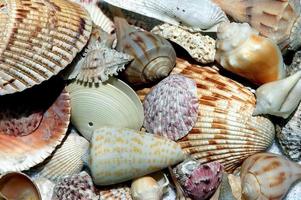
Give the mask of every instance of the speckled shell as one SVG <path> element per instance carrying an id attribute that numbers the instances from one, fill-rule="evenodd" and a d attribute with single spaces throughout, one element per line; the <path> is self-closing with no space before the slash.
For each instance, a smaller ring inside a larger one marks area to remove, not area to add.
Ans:
<path id="1" fill-rule="evenodd" d="M 296 50 L 301 45 L 300 34 L 301 29 L 300 16 L 300 0 L 212 0 L 222 8 L 225 12 L 236 20 L 241 22 L 245 22 L 249 23 L 252 27 L 259 31 L 262 36 L 268 37 L 273 40 L 279 45 L 282 50 L 289 48 Z"/>
<path id="2" fill-rule="evenodd" d="M 144 126 L 149 133 L 160 135 L 175 141 L 185 136 L 192 129 L 195 124 L 197 120 L 198 114 L 198 102 L 197 89 L 195 81 L 180 75 L 171 75 L 166 78 L 157 84 L 147 96 L 144 100 L 143 104 L 145 116 L 144 122 Z"/>
<path id="3" fill-rule="evenodd" d="M 46 109 L 43 113 L 43 117 L 38 127 L 28 135 L 24 136 L 12 136 L 0 133 L 0 173 L 8 171 L 19 171 L 26 170 L 35 165 L 42 162 L 46 158 L 53 152 L 57 145 L 59 145 L 64 137 L 69 124 L 70 114 L 70 101 L 69 94 L 64 90 L 64 83 L 58 79 L 52 79 L 42 84 L 23 92 L 1 97 L 1 106 L 5 107 L 9 104 L 18 106 L 18 105 L 22 99 L 22 105 L 26 105 L 33 102 L 36 104 L 41 101 Z"/>
<path id="4" fill-rule="evenodd" d="M 53 196 L 52 200 L 72 200 L 80 199 L 89 200 L 98 200 L 99 198 L 96 194 L 96 193 L 92 180 L 90 176 L 87 172 L 83 171 L 83 172 L 73 175 L 69 177 L 66 177 L 58 182 L 55 187 L 54 189 Z"/>
<path id="5" fill-rule="evenodd" d="M 66 87 L 70 93 L 71 101 L 71 121 L 72 123 L 86 139 L 90 140 L 92 135 L 93 131 L 106 125 L 120 127 L 129 128 L 139 130 L 142 126 L 144 117 L 142 104 L 141 102 L 135 93 L 130 87 L 120 80 L 111 78 L 106 83 L 92 84 L 85 84 L 75 81 Z"/>
<path id="6" fill-rule="evenodd" d="M 194 200 L 201 200 L 208 199 L 216 191 L 220 184 L 222 180 L 223 167 L 217 162 L 213 162 L 205 164 L 201 164 L 200 162 L 193 160 L 185 160 L 184 162 L 176 166 L 173 171 L 186 194 L 188 196 Z"/>
<path id="7" fill-rule="evenodd" d="M 64 142 L 59 146 L 51 157 L 46 162 L 42 164 L 41 170 L 38 173 L 39 176 L 45 177 L 51 180 L 57 180 L 65 176 L 70 176 L 79 173 L 83 167 L 84 163 L 83 158 L 88 152 L 89 146 L 89 142 L 84 138 L 76 134 L 69 134 Z"/>
<path id="8" fill-rule="evenodd" d="M 124 72 L 123 77 L 126 81 L 134 85 L 139 85 L 157 81 L 167 76 L 173 68 L 175 64 L 176 59 L 176 55 L 175 51 L 170 43 L 165 39 L 161 37 L 145 31 L 135 29 L 129 26 L 129 25 L 125 19 L 117 16 L 115 16 L 114 21 L 116 25 L 117 33 L 117 45 L 116 49 L 121 52 L 131 55 L 134 59 L 126 68 Z"/>
<path id="9" fill-rule="evenodd" d="M 0 3 L 1 10 L 0 21 L 0 28 L 2 31 L 0 37 L 0 55 L 1 59 L 0 70 L 0 95 L 21 91 L 34 85 L 38 84 L 56 74 L 69 64 L 75 56 L 84 46 L 89 38 L 91 31 L 91 19 L 85 10 L 78 5 L 69 1 L 63 0 L 53 0 L 49 1 L 43 0 L 8 0 Z"/>
<path id="10" fill-rule="evenodd" d="M 248 79 L 254 83 L 259 85 L 284 78 L 286 74 L 281 52 L 277 45 L 270 39 L 260 36 L 246 23 L 241 24 L 237 23 L 224 23 L 218 27 L 216 46 L 217 46 L 216 59 L 222 67 L 230 71 Z"/>
<path id="11" fill-rule="evenodd" d="M 109 189 L 103 190 L 102 189 L 99 193 L 99 200 L 132 200 L 130 189 L 129 187 L 123 186 L 125 187 L 120 186 Z"/>
<path id="12" fill-rule="evenodd" d="M 91 170 L 93 179 L 96 185 L 108 185 L 118 183 L 142 176 L 159 170 L 182 161 L 185 157 L 179 145 L 172 141 L 146 133 L 128 129 L 104 127 L 95 131 L 94 132 L 91 142 L 90 159 L 89 166 Z"/>
<path id="13" fill-rule="evenodd" d="M 240 175 L 241 177 L 242 189 L 242 193 L 243 197 L 247 200 L 268 200 L 272 199 L 277 200 L 281 200 L 287 192 L 292 184 L 299 179 L 301 179 L 301 166 L 298 164 L 293 162 L 282 156 L 270 153 L 260 153 L 250 157 L 246 160 L 244 162 L 242 166 Z"/>

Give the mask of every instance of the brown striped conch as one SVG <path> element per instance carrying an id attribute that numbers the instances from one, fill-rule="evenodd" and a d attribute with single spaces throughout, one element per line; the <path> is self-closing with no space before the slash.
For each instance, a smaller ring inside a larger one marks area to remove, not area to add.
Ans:
<path id="1" fill-rule="evenodd" d="M 301 71 L 300 71 L 286 78 L 281 80 L 268 83 L 263 85 L 256 90 L 256 96 L 257 100 L 255 109 L 253 115 L 265 114 L 269 114 L 285 118 L 288 118 L 295 110 L 298 106 L 301 99 L 301 80 L 300 82 L 301 75 Z"/>
<path id="2" fill-rule="evenodd" d="M 245 22 L 249 23 L 252 27 L 259 31 L 260 35 L 267 37 L 275 41 L 279 46 L 282 50 L 289 49 L 297 50 L 301 45 L 300 33 L 301 29 L 301 20 L 300 16 L 301 6 L 299 0 L 211 0 L 215 3 L 221 7 L 225 12 L 236 20 L 240 22 Z"/>
<path id="3" fill-rule="evenodd" d="M 245 23 L 242 24 L 238 23 L 223 23 L 218 28 L 216 46 L 217 46 L 216 59 L 222 67 L 232 72 L 248 79 L 254 83 L 259 85 L 284 78 L 286 74 L 281 52 L 277 45 L 271 40 L 262 36 L 259 36 L 257 32 L 251 28 L 249 24 Z"/>
<path id="4" fill-rule="evenodd" d="M 93 180 L 96 185 L 109 185 L 119 183 L 146 175 L 156 171 L 158 171 L 176 163 L 180 162 L 185 159 L 185 155 L 178 144 L 165 138 L 142 132 L 129 129 L 104 127 L 94 131 L 93 136 L 91 140 L 91 144 L 89 166 L 92 173 Z"/>
<path id="5" fill-rule="evenodd" d="M 241 173 L 240 173 L 242 188 L 242 193 L 243 199 L 248 200 L 281 200 L 286 194 L 293 183 L 301 179 L 301 166 L 298 164 L 282 156 L 270 153 L 261 153 L 254 155 L 245 160 L 241 168 Z"/>
<path id="6" fill-rule="evenodd" d="M 89 14 L 80 6 L 75 3 L 64 0 L 9 0 L 0 2 L 1 11 L 0 14 L 0 28 L 2 31 L 0 37 L 0 95 L 3 95 L 22 91 L 40 83 L 59 73 L 63 69 L 70 63 L 79 51 L 84 47 L 88 40 L 91 32 L 92 24 Z"/>

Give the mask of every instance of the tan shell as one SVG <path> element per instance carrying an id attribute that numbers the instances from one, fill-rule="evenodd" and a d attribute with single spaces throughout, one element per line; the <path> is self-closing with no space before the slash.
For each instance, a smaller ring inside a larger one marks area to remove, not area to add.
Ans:
<path id="1" fill-rule="evenodd" d="M 21 91 L 34 85 L 38 84 L 56 74 L 69 64 L 78 52 L 83 48 L 87 41 L 91 32 L 91 21 L 89 16 L 85 10 L 78 5 L 69 1 L 61 0 L 53 0 L 49 1 L 43 0 L 9 0 L 0 2 L 1 11 L 0 16 L 0 28 L 2 31 L 0 37 L 0 55 L 1 59 L 0 68 L 0 95 Z"/>
<path id="2" fill-rule="evenodd" d="M 118 186 L 113 188 L 101 190 L 99 193 L 99 200 L 132 200 L 130 189 L 129 187 L 123 186 Z"/>
<path id="3" fill-rule="evenodd" d="M 19 171 L 26 170 L 40 163 L 53 152 L 57 145 L 59 145 L 64 137 L 68 127 L 70 118 L 70 103 L 69 94 L 63 89 L 64 85 L 57 79 L 52 79 L 46 83 L 20 93 L 13 94 L 15 98 L 21 99 L 26 97 L 27 92 L 32 92 L 32 101 L 39 101 L 47 99 L 54 99 L 52 105 L 44 112 L 43 117 L 38 127 L 32 132 L 29 135 L 17 137 L 0 133 L 0 173 L 11 171 Z"/>

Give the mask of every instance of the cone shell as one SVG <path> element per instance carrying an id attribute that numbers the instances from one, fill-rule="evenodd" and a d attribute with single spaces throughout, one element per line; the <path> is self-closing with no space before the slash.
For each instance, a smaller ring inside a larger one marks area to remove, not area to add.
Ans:
<path id="1" fill-rule="evenodd" d="M 0 55 L 1 59 L 0 68 L 0 95 L 21 91 L 34 85 L 38 84 L 56 74 L 69 64 L 78 52 L 83 48 L 87 41 L 91 32 L 91 21 L 87 12 L 78 5 L 69 1 L 61 0 L 53 0 L 49 1 L 43 0 L 34 1 L 30 0 L 9 0 L 1 3 L 2 11 L 0 17 L 0 27 L 3 31 L 0 37 Z"/>
<path id="2" fill-rule="evenodd" d="M 148 94 L 143 103 L 145 116 L 144 126 L 148 132 L 159 135 L 165 136 L 165 137 L 175 141 L 183 137 L 188 134 L 188 133 L 196 123 L 198 115 L 198 102 L 197 89 L 195 81 L 180 75 L 171 75 L 166 78 L 156 85 L 149 94 Z"/>
<path id="3" fill-rule="evenodd" d="M 84 138 L 76 134 L 70 134 L 62 144 L 54 153 L 52 157 L 49 158 L 48 162 L 44 163 L 42 168 L 38 174 L 51 180 L 56 180 L 64 177 L 65 176 L 70 176 L 79 173 L 83 167 L 84 163 L 83 159 L 89 148 L 89 142 Z"/>
<path id="4" fill-rule="evenodd" d="M 130 189 L 129 187 L 123 186 L 125 187 L 119 186 L 118 187 L 110 189 L 102 190 L 99 193 L 99 200 L 132 200 Z"/>
<path id="5" fill-rule="evenodd" d="M 149 134 L 128 129 L 104 127 L 95 131 L 92 138 L 91 145 L 90 161 L 89 166 L 91 170 L 93 178 L 95 184 L 100 185 L 108 185 L 118 183 L 142 176 L 159 170 L 182 161 L 185 157 L 179 145 L 172 141 Z"/>
<path id="6" fill-rule="evenodd" d="M 142 104 L 141 102 L 135 93 L 130 87 L 120 80 L 111 78 L 106 83 L 92 84 L 83 84 L 77 81 L 70 84 L 67 88 L 70 93 L 71 99 L 71 119 L 72 123 L 86 139 L 90 140 L 92 135 L 93 131 L 106 125 L 115 126 L 140 130 L 141 126 L 142 126 L 144 117 Z"/>
<path id="7" fill-rule="evenodd" d="M 33 88 L 21 93 L 5 96 L 1 98 L 1 106 L 6 106 L 8 101 L 17 107 L 22 99 L 22 105 L 26 105 L 30 102 L 35 102 L 36 105 L 39 102 L 43 102 L 44 106 L 47 106 L 45 111 L 43 113 L 43 117 L 38 127 L 28 135 L 24 136 L 13 136 L 0 133 L 0 173 L 8 171 L 19 171 L 26 170 L 35 165 L 42 162 L 46 158 L 48 157 L 61 142 L 66 133 L 70 117 L 70 103 L 69 94 L 63 89 L 64 85 L 62 81 L 57 79 L 52 79 L 46 83 Z"/>

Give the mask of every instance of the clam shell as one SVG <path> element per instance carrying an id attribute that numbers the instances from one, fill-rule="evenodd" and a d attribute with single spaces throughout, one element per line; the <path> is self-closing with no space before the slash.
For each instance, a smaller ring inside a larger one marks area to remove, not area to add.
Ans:
<path id="1" fill-rule="evenodd" d="M 144 110 L 145 115 L 144 126 L 148 132 L 155 134 L 164 136 L 170 139 L 175 141 L 185 136 L 192 129 L 195 124 L 197 120 L 198 114 L 198 102 L 197 89 L 195 81 L 180 75 L 171 75 L 163 80 L 153 88 L 151 92 L 147 95 L 143 102 Z"/>
<path id="2" fill-rule="evenodd" d="M 42 163 L 42 169 L 38 173 L 39 176 L 45 177 L 51 180 L 56 180 L 64 177 L 65 176 L 70 176 L 79 173 L 83 167 L 84 163 L 83 159 L 89 148 L 89 142 L 84 138 L 76 134 L 69 134 L 66 139 L 56 150 L 50 158 L 48 158 L 48 162 Z"/>
<path id="3" fill-rule="evenodd" d="M 130 189 L 131 188 L 127 187 L 118 186 L 118 187 L 110 189 L 102 190 L 99 193 L 99 200 L 132 200 Z"/>
<path id="4" fill-rule="evenodd" d="M 89 166 L 91 170 L 93 179 L 96 185 L 108 185 L 122 182 L 148 174 L 159 170 L 182 161 L 185 157 L 179 145 L 172 141 L 156 136 L 142 132 L 129 129 L 104 127 L 94 131 L 94 132 L 91 142 L 90 159 Z"/>
<path id="5" fill-rule="evenodd" d="M 105 83 L 99 83 L 99 85 L 93 84 L 85 84 L 75 81 L 66 87 L 70 93 L 71 101 L 71 121 L 72 123 L 86 139 L 90 140 L 92 135 L 93 131 L 106 125 L 129 128 L 139 130 L 142 126 L 144 117 L 142 104 L 141 102 L 135 93 L 130 87 L 120 80 L 111 78 Z"/>
<path id="6" fill-rule="evenodd" d="M 0 69 L 0 95 L 18 92 L 44 81 L 55 75 L 70 63 L 78 52 L 82 49 L 88 40 L 91 32 L 91 21 L 86 11 L 76 4 L 65 0 L 53 0 L 49 1 L 41 0 L 36 1 L 14 0 L 9 0 L 1 5 L 2 11 L 0 17 L 0 25 L 2 32 L 0 38 L 0 54 L 1 58 Z"/>
<path id="7" fill-rule="evenodd" d="M 26 106 L 30 102 L 34 102 L 34 104 L 38 104 L 38 102 L 43 102 L 43 106 L 47 106 L 45 111 L 43 111 L 43 117 L 38 127 L 28 135 L 24 136 L 13 136 L 0 133 L 0 173 L 13 170 L 18 171 L 26 170 L 35 165 L 42 162 L 46 158 L 53 152 L 57 145 L 59 145 L 64 137 L 68 127 L 70 116 L 70 103 L 69 94 L 63 89 L 64 85 L 61 80 L 56 79 L 52 79 L 43 84 L 23 92 L 1 97 L 1 105 L 4 106 L 9 102 L 17 107 L 19 104 Z M 20 100 L 22 100 L 22 104 L 20 104 Z"/>

